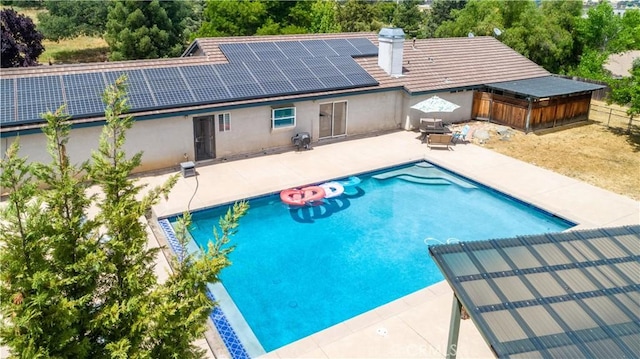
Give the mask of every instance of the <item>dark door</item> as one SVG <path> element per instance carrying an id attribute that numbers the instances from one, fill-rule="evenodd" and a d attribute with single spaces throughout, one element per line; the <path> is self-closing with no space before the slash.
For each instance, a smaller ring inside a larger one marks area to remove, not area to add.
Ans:
<path id="1" fill-rule="evenodd" d="M 202 117 L 193 117 L 194 135 L 195 161 L 201 161 L 215 158 L 214 128 L 214 116 L 206 116 Z"/>

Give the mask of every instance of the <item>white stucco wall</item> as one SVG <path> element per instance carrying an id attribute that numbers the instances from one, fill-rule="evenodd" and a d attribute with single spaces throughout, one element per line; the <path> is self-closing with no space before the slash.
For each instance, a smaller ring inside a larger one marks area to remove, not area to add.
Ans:
<path id="1" fill-rule="evenodd" d="M 402 99 L 399 92 L 387 92 L 325 99 L 291 102 L 296 109 L 296 127 L 277 129 L 271 129 L 271 105 L 238 109 L 229 111 L 231 120 L 231 131 L 225 132 L 218 132 L 217 126 L 215 134 L 216 158 L 222 158 L 239 154 L 250 154 L 280 147 L 292 146 L 291 137 L 301 132 L 309 132 L 313 142 L 318 142 L 320 104 L 343 101 L 347 101 L 347 136 L 400 128 L 400 108 Z M 216 114 L 221 112 L 211 112 Z"/>
<path id="2" fill-rule="evenodd" d="M 184 161 L 184 152 L 193 160 L 193 132 L 191 118 L 177 117 L 140 121 L 136 122 L 127 134 L 127 141 L 124 148 L 127 153 L 131 156 L 139 151 L 143 151 L 142 166 L 136 169 L 137 172 L 170 167 L 175 166 Z M 97 150 L 102 126 L 90 126 L 92 127 L 76 128 L 72 129 L 67 147 L 67 152 L 72 162 L 78 164 L 90 158 L 92 150 Z M 27 156 L 30 161 L 47 163 L 51 160 L 46 147 L 46 139 L 43 133 L 20 135 L 20 156 Z M 2 154 L 6 151 L 7 146 L 16 140 L 16 136 L 1 139 Z"/>
<path id="3" fill-rule="evenodd" d="M 408 129 L 415 129 L 419 128 L 419 122 L 420 118 L 435 118 L 442 119 L 444 123 L 453 123 L 467 121 L 471 119 L 473 96 L 474 91 L 465 91 L 453 93 L 448 92 L 434 93 L 418 96 L 411 96 L 405 95 L 404 99 L 406 104 L 403 108 L 403 128 Z M 460 106 L 461 107 L 450 113 L 425 113 L 415 109 L 411 109 L 412 106 L 435 95 Z"/>

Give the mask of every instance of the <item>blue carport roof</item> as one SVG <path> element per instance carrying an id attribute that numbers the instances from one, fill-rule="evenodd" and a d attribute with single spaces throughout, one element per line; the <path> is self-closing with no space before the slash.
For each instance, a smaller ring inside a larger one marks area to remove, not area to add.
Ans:
<path id="1" fill-rule="evenodd" d="M 502 82 L 486 84 L 487 88 L 499 90 L 536 98 L 542 98 L 567 95 L 578 93 L 598 90 L 606 86 L 574 80 L 567 79 L 555 76 L 546 76 L 542 77 Z"/>

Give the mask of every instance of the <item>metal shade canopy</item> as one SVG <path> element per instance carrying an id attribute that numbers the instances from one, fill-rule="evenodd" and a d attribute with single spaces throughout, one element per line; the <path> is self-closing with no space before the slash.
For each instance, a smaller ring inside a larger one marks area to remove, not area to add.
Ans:
<path id="1" fill-rule="evenodd" d="M 419 110 L 425 113 L 438 112 L 453 112 L 461 106 L 436 96 L 430 98 L 422 101 L 412 106 L 410 108 Z"/>

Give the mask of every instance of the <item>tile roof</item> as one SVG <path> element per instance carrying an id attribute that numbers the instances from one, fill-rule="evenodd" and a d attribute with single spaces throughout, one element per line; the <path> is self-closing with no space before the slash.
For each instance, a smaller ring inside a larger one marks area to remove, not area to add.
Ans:
<path id="1" fill-rule="evenodd" d="M 517 80 L 551 75 L 550 73 L 494 38 L 478 37 L 417 39 L 414 44 L 412 40 L 405 40 L 403 50 L 403 76 L 396 78 L 387 74 L 378 66 L 377 57 L 367 57 L 357 58 L 356 61 L 380 82 L 380 87 L 403 87 L 410 93 L 416 93 L 482 85 L 488 83 Z M 202 38 L 195 40 L 194 45 L 201 49 L 210 60 L 216 62 L 227 62 L 218 45 L 228 43 L 278 41 L 345 38 L 368 38 L 374 45 L 378 45 L 377 33 L 339 33 L 337 34 L 315 34 L 276 36 Z"/>

